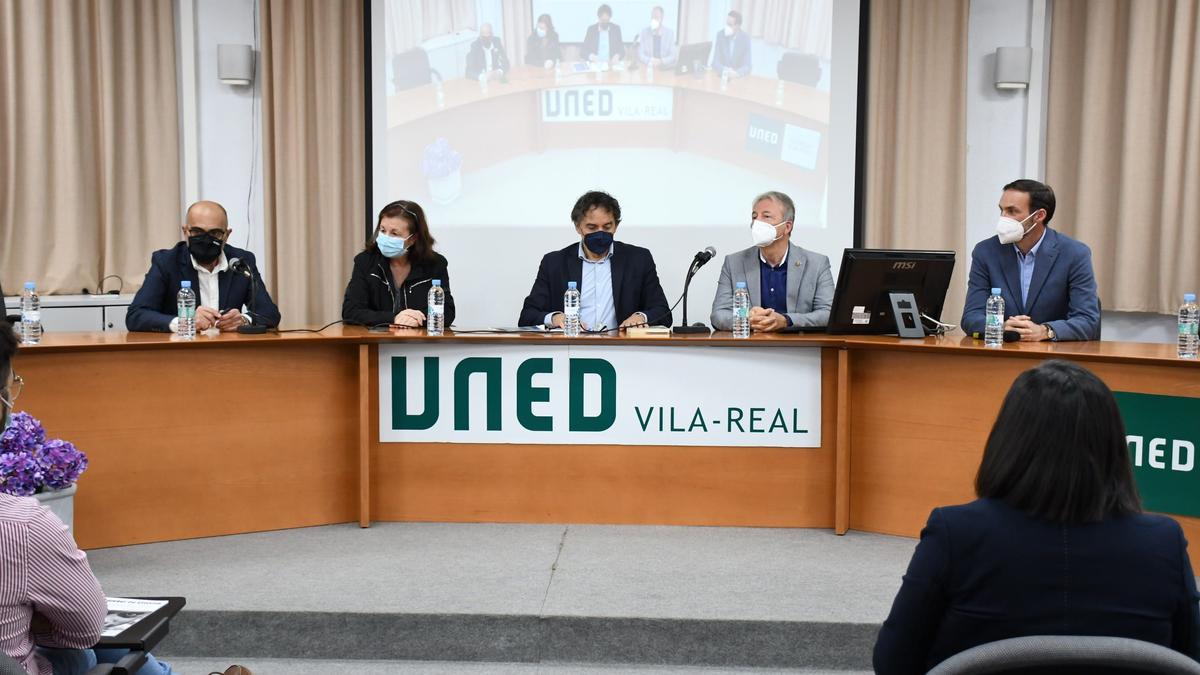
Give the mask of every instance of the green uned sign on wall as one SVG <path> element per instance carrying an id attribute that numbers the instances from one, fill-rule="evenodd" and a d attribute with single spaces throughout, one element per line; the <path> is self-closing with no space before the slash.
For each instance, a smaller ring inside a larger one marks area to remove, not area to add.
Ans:
<path id="1" fill-rule="evenodd" d="M 1200 398 L 1182 397 L 1122 392 L 1113 392 L 1125 423 L 1130 457 L 1144 508 L 1148 511 L 1200 517 L 1200 459 L 1197 455 L 1197 448 L 1200 444 Z"/>

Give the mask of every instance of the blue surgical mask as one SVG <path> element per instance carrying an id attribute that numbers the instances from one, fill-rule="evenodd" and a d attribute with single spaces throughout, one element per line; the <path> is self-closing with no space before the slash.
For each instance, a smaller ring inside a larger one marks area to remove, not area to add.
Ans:
<path id="1" fill-rule="evenodd" d="M 600 255 L 608 252 L 613 242 L 613 233 L 600 230 L 587 234 L 583 239 L 584 245 L 594 254 Z"/>
<path id="2" fill-rule="evenodd" d="M 547 34 L 546 30 L 540 27 L 536 28 L 536 33 L 539 38 L 545 38 Z"/>
<path id="3" fill-rule="evenodd" d="M 404 255 L 407 251 L 406 244 L 406 240 L 410 237 L 394 237 L 380 232 L 376 238 L 376 243 L 381 253 L 388 258 L 397 258 Z"/>

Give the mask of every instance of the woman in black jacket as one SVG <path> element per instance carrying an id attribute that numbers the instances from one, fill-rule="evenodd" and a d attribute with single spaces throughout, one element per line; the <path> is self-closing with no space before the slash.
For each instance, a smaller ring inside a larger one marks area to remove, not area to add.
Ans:
<path id="1" fill-rule="evenodd" d="M 535 30 L 527 39 L 525 63 L 531 66 L 541 66 L 549 68 L 555 65 L 561 58 L 561 49 L 558 35 L 549 14 L 542 14 L 538 19 Z"/>
<path id="2" fill-rule="evenodd" d="M 1180 524 L 1168 516 L 1143 513 L 1132 470 L 1126 432 L 1115 398 L 1105 383 L 1081 366 L 1067 361 L 1049 361 L 1018 376 L 1004 401 L 986 444 L 976 479 L 976 502 L 933 509 L 875 646 L 874 665 L 877 675 L 923 674 L 952 655 L 988 642 L 1030 635 L 1083 635 L 1131 638 L 1166 646 L 1194 659 L 1200 656 L 1200 618 L 1195 577 Z"/>
<path id="3" fill-rule="evenodd" d="M 363 251 L 355 257 L 352 275 L 344 295 L 342 318 L 346 323 L 373 326 L 394 324 L 415 328 L 425 326 L 428 292 L 434 279 L 439 279 L 445 292 L 445 326 L 449 329 L 455 318 L 455 307 L 449 283 L 447 259 L 433 250 L 435 241 L 430 233 L 423 209 L 415 202 L 399 200 L 386 205 L 380 212 L 374 237 Z"/>

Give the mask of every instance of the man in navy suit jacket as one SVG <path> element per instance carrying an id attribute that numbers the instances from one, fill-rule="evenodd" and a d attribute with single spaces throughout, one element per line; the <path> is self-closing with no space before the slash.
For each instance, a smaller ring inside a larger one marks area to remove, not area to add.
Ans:
<path id="1" fill-rule="evenodd" d="M 593 191 L 581 196 L 571 213 L 580 241 L 545 255 L 541 261 L 535 281 L 520 313 L 519 324 L 525 326 L 544 324 L 555 327 L 563 327 L 563 296 L 569 281 L 575 281 L 581 294 L 580 318 L 585 328 L 592 330 L 623 328 L 644 323 L 671 326 L 671 312 L 660 283 L 651 253 L 646 249 L 612 240 L 621 219 L 619 202 L 606 193 Z"/>
<path id="2" fill-rule="evenodd" d="M 751 39 L 742 29 L 742 16 L 737 10 L 729 12 L 726 19 L 726 28 L 716 35 L 712 60 L 712 69 L 719 75 L 724 74 L 731 77 L 743 77 L 749 75 L 752 67 L 751 52 Z"/>
<path id="3" fill-rule="evenodd" d="M 231 232 L 225 208 L 215 202 L 201 201 L 188 208 L 187 223 L 182 229 L 185 240 L 170 249 L 156 251 L 142 286 L 135 296 L 126 314 L 126 326 L 129 331 L 176 332 L 176 296 L 183 280 L 189 280 L 197 296 L 196 322 L 198 331 L 216 328 L 222 331 L 234 331 L 240 326 L 252 323 L 274 327 L 280 323 L 280 313 L 263 284 L 252 253 L 225 244 Z M 242 314 L 243 307 L 253 307 L 252 313 Z M 239 260 L 238 269 L 230 269 L 233 260 Z M 251 304 L 251 286 L 258 292 Z M 254 283 L 246 276 L 247 272 L 254 276 Z"/>
<path id="4" fill-rule="evenodd" d="M 583 46 L 583 58 L 589 61 L 602 61 L 615 62 L 624 58 L 625 52 L 620 26 L 611 22 L 612 12 L 611 8 L 606 4 L 600 6 L 597 13 L 599 22 L 588 27 Z M 606 55 L 601 53 L 601 47 L 600 43 L 602 34 L 608 38 L 608 51 Z"/>
<path id="5" fill-rule="evenodd" d="M 1000 203 L 1001 220 L 997 227 L 998 235 L 979 243 L 973 250 L 968 290 L 961 326 L 968 335 L 985 332 L 985 305 L 993 288 L 1000 288 L 1005 306 L 1005 330 L 1018 332 L 1022 341 L 1043 341 L 1092 340 L 1100 338 L 1100 308 L 1090 249 L 1084 244 L 1047 227 L 1055 211 L 1055 196 L 1049 186 L 1034 180 L 1019 180 L 1005 186 Z"/>

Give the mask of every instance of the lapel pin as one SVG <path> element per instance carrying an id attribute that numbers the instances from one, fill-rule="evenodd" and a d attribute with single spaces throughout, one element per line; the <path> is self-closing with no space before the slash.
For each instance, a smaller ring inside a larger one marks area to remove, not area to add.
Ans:
<path id="1" fill-rule="evenodd" d="M 802 263 L 802 261 L 798 260 L 794 262 L 796 267 L 800 267 Z"/>

